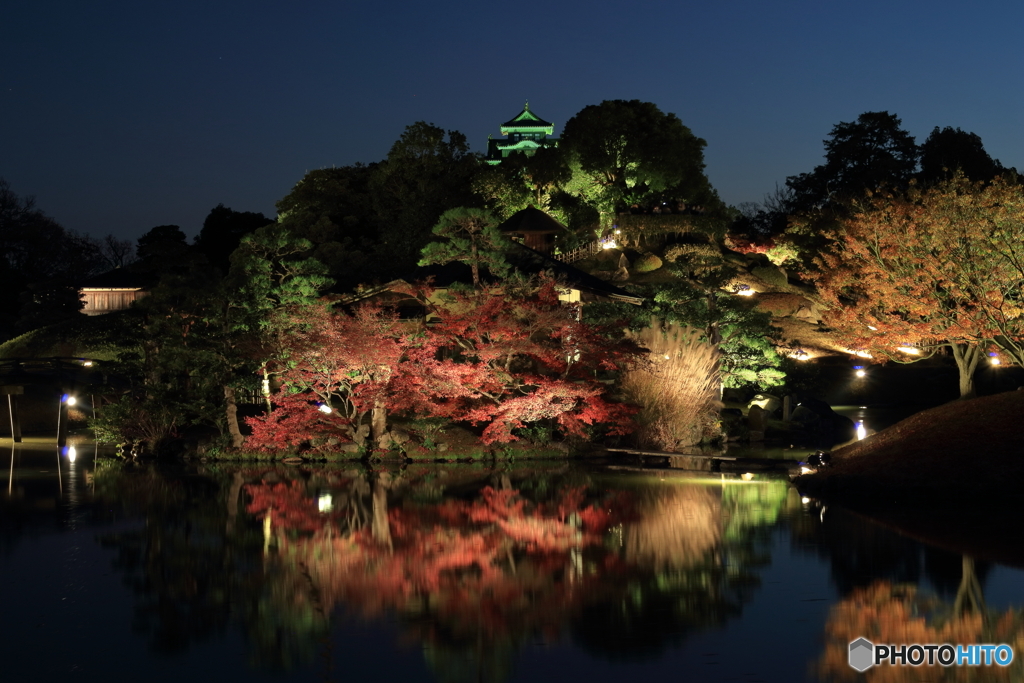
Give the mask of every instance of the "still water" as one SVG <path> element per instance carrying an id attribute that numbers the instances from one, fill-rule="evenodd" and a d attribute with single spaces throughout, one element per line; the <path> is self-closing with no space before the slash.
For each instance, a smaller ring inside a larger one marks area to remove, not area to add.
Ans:
<path id="1" fill-rule="evenodd" d="M 607 681 L 640 680 L 770 682 L 885 680 L 1022 680 L 1024 576 L 1014 565 L 1018 531 L 1008 532 L 1010 549 L 973 545 L 970 556 L 940 529 L 913 528 L 926 543 L 847 511 L 803 501 L 784 478 L 701 475 L 559 461 L 509 465 L 309 466 L 204 464 L 191 467 L 115 467 L 80 445 L 74 462 L 41 443 L 0 451 L 6 477 L 0 512 L 0 681 Z M 950 642 L 954 633 L 964 642 L 1008 642 L 1019 655 L 1010 670 L 910 672 L 874 669 L 862 678 L 846 665 L 846 645 L 860 635 L 903 642 Z"/>

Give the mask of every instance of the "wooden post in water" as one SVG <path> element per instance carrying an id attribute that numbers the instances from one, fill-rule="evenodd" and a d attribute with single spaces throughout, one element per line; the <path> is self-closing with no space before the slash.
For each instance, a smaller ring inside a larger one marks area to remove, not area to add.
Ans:
<path id="1" fill-rule="evenodd" d="M 59 402 L 57 432 L 57 444 L 58 448 L 62 448 L 67 444 L 68 421 L 68 405 L 65 399 L 66 392 L 62 391 Z"/>
<path id="2" fill-rule="evenodd" d="M 24 393 L 24 386 L 4 386 L 0 388 L 0 393 L 7 395 L 10 421 L 11 437 L 13 443 L 22 443 L 22 435 L 20 419 L 18 407 L 17 395 Z"/>

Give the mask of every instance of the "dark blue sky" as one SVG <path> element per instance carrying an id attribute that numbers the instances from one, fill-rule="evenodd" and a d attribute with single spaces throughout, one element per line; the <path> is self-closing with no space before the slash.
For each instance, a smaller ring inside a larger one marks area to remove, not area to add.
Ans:
<path id="1" fill-rule="evenodd" d="M 381 160 L 406 125 L 421 119 L 465 133 L 476 150 L 529 100 L 534 111 L 560 128 L 577 110 L 606 99 L 642 99 L 678 115 L 706 144 L 707 174 L 726 203 L 759 201 L 790 175 L 810 170 L 822 161 L 822 141 L 836 122 L 853 120 L 864 111 L 889 110 L 920 143 L 935 126 L 954 126 L 979 134 L 991 156 L 1024 170 L 1024 4 L 1019 0 L 964 2 L 933 0 L 838 1 L 728 0 L 697 2 L 609 1 L 525 3 L 300 0 L 296 2 L 232 1 L 13 0 L 5 4 L 0 27 L 0 171 L 18 193 L 35 195 L 39 207 L 72 230 L 134 238 L 156 225 L 172 223 L 193 236 L 215 204 L 274 215 L 274 205 L 309 169 Z"/>

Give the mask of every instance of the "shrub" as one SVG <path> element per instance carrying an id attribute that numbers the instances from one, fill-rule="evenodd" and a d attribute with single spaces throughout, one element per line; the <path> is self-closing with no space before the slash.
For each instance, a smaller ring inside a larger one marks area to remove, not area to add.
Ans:
<path id="1" fill-rule="evenodd" d="M 787 276 L 783 270 L 776 266 L 758 266 L 752 269 L 751 274 L 767 284 L 774 287 L 784 287 L 788 282 Z"/>
<path id="2" fill-rule="evenodd" d="M 665 326 L 653 319 L 651 326 L 636 335 L 637 342 L 649 349 L 650 363 L 636 365 L 623 374 L 621 384 L 625 398 L 641 408 L 635 419 L 639 446 L 670 450 L 698 443 L 717 429 L 717 412 L 719 408 L 720 379 L 718 369 L 718 353 L 712 346 L 702 341 L 700 330 L 674 324 Z"/>
<path id="3" fill-rule="evenodd" d="M 635 262 L 633 267 L 636 273 L 645 273 L 654 271 L 658 269 L 662 266 L 662 260 L 656 255 L 651 253 L 647 253 L 640 256 Z"/>

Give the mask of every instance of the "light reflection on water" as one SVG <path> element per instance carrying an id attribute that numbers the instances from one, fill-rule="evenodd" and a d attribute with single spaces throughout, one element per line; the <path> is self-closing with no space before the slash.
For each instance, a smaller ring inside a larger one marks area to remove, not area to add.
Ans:
<path id="1" fill-rule="evenodd" d="M 835 681 L 836 642 L 825 635 L 861 628 L 858 615 L 874 605 L 891 612 L 890 627 L 900 627 L 899 610 L 929 608 L 936 618 L 947 619 L 968 571 L 960 555 L 934 550 L 849 513 L 800 499 L 782 478 L 598 470 L 562 462 L 508 466 L 300 467 L 205 465 L 195 469 L 142 467 L 132 471 L 97 466 L 87 452 L 62 465 L 62 492 L 52 462 L 43 478 L 45 452 L 19 455 L 12 494 L 3 501 L 0 571 L 19 588 L 0 621 L 0 640 L 41 658 L 54 637 L 68 644 L 65 652 L 14 665 L 12 681 L 37 666 L 57 674 L 102 677 L 109 648 L 97 648 L 85 629 L 98 622 L 124 653 L 118 666 L 148 680 L 208 679 L 213 670 L 257 680 L 554 680 L 568 672 L 597 681 L 647 675 L 690 680 L 805 681 L 808 670 Z M 1021 572 L 982 561 L 970 565 L 994 615 L 1019 608 Z M 48 552 L 63 563 L 63 574 L 49 572 Z M 913 601 L 894 586 L 916 586 Z M 43 631 L 13 626 L 37 623 L 45 615 Z"/>

